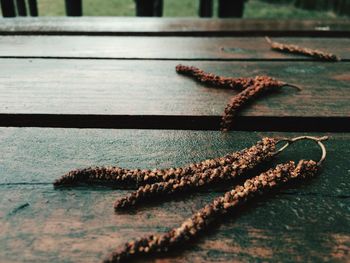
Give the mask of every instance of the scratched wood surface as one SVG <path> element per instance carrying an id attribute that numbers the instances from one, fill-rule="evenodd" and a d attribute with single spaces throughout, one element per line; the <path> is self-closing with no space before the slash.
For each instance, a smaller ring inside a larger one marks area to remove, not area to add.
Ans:
<path id="1" fill-rule="evenodd" d="M 53 58 L 57 57 L 62 58 L 96 58 L 119 59 L 147 59 L 198 60 L 293 60 L 312 60 L 312 58 L 293 54 L 294 55 L 272 51 L 269 45 L 263 37 L 238 37 L 234 38 L 230 37 L 164 37 L 158 38 L 154 37 L 92 36 L 4 36 L 0 37 L 0 57 L 38 57 Z M 344 60 L 350 59 L 350 38 L 340 38 L 336 40 L 329 38 L 285 38 L 277 37 L 272 40 L 283 43 L 296 44 L 313 49 L 317 49 L 336 54 Z"/>
<path id="2" fill-rule="evenodd" d="M 145 168 L 178 166 L 227 153 L 250 146 L 263 136 L 296 136 L 301 134 L 283 133 L 263 133 L 231 132 L 226 134 L 210 131 L 172 131 L 68 129 L 16 128 L 0 128 L 0 146 L 3 153 L 0 157 L 0 254 L 1 262 L 28 262 L 49 261 L 72 262 L 95 262 L 104 258 L 112 249 L 137 236 L 164 232 L 179 225 L 182 221 L 215 197 L 222 194 L 221 190 L 194 194 L 188 197 L 176 198 L 167 203 L 154 203 L 129 213 L 115 214 L 111 206 L 115 198 L 125 195 L 128 191 L 114 190 L 106 188 L 84 188 L 61 190 L 54 190 L 50 182 L 70 169 L 95 165 L 115 165 Z M 184 251 L 175 251 L 160 262 L 243 262 L 260 261 L 291 262 L 320 261 L 347 262 L 350 253 L 349 168 L 348 163 L 350 134 L 334 133 L 326 144 L 328 151 L 328 157 L 322 172 L 318 177 L 306 184 L 290 186 L 267 198 L 257 200 L 243 210 L 226 218 Z M 301 142 L 278 157 L 278 162 L 292 159 L 309 158 L 318 159 L 320 154 L 316 145 L 310 142 Z"/>
<path id="3" fill-rule="evenodd" d="M 177 35 L 188 36 L 252 36 L 256 35 L 261 36 L 269 35 L 280 36 L 314 36 L 349 37 L 349 22 L 347 19 L 301 20 L 293 20 L 233 19 L 218 19 L 204 18 L 200 19 L 192 18 L 163 18 L 160 20 L 157 18 L 135 18 L 125 17 L 121 18 L 109 17 L 83 17 L 79 18 L 69 17 L 42 17 L 38 18 L 29 18 L 1 19 L 0 28 L 0 34 L 27 34 L 32 35 L 37 34 L 66 35 L 79 35 L 83 34 L 92 35 L 147 35 L 162 36 L 166 35 L 173 36 Z"/>
<path id="4" fill-rule="evenodd" d="M 179 225 L 182 221 L 215 197 L 222 194 L 225 189 L 216 189 L 149 205 L 128 213 L 114 214 L 112 207 L 112 201 L 128 192 L 103 188 L 86 188 L 54 190 L 51 181 L 71 169 L 95 165 L 117 165 L 130 168 L 146 168 L 178 166 L 220 155 L 250 146 L 263 136 L 297 136 L 309 131 L 316 131 L 312 135 L 330 135 L 331 139 L 327 142 L 328 157 L 321 175 L 306 184 L 289 186 L 266 198 L 260 198 L 245 208 L 226 218 L 184 251 L 176 251 L 161 259 L 147 259 L 152 262 L 347 262 L 350 257 L 349 146 L 350 141 L 349 128 L 350 112 L 349 41 L 350 33 L 349 20 L 297 20 L 279 21 L 275 20 L 116 18 L 83 17 L 79 18 L 30 18 L 0 19 L 0 129 L 0 262 L 98 262 L 117 246 L 133 238 L 153 233 L 161 233 Z M 266 74 L 302 87 L 301 93 L 289 88 L 257 101 L 237 116 L 235 129 L 261 132 L 237 132 L 222 133 L 217 131 L 224 107 L 234 92 L 204 87 L 188 78 L 176 74 L 174 68 L 179 63 L 194 65 L 215 73 L 228 76 L 251 76 Z M 274 36 L 274 40 L 327 50 L 343 57 L 344 61 L 337 63 L 323 63 L 299 56 L 287 55 L 271 51 L 263 38 L 264 35 Z M 316 145 L 310 142 L 300 142 L 278 157 L 278 161 L 305 158 L 319 158 L 320 152 Z M 72 129 L 28 127 L 67 127 Z M 281 131 L 297 131 L 300 133 L 285 133 Z M 100 129 L 73 129 L 94 127 Z M 22 128 L 4 128 L 9 126 Z"/>
<path id="5" fill-rule="evenodd" d="M 216 118 L 211 124 L 218 128 L 221 115 L 230 97 L 237 93 L 229 90 L 219 90 L 206 87 L 176 73 L 175 66 L 180 63 L 195 65 L 207 71 L 228 76 L 242 76 L 269 75 L 289 83 L 299 85 L 303 90 L 299 92 L 291 88 L 286 88 L 252 104 L 245 110 L 240 113 L 241 118 L 262 117 L 272 117 L 276 123 L 271 123 L 276 126 L 287 125 L 289 121 L 313 118 L 318 127 L 334 127 L 329 124 L 330 119 L 342 118 L 336 129 L 345 128 L 350 115 L 349 72 L 350 66 L 348 62 L 334 63 L 306 62 L 225 62 L 151 61 L 113 60 L 19 59 L 1 59 L 0 63 L 7 66 L 0 71 L 1 84 L 0 89 L 0 121 L 5 125 L 12 125 L 16 118 L 20 118 L 18 126 L 22 120 L 28 125 L 34 125 L 35 114 L 56 115 L 64 114 L 78 116 L 139 116 L 155 116 L 155 122 L 164 116 L 183 116 L 203 118 L 206 122 L 208 115 Z M 90 122 L 97 121 L 93 117 Z M 312 123 L 304 123 L 305 127 Z M 14 78 L 13 72 L 18 72 Z M 117 118 L 114 122 L 122 121 Z M 178 129 L 182 127 L 180 121 Z M 252 128 L 259 129 L 258 125 Z"/>
<path id="6" fill-rule="evenodd" d="M 2 59 L 0 63 L 7 66 L 0 71 L 1 84 L 0 113 L 31 113 L 114 114 L 123 114 L 140 115 L 144 114 L 163 115 L 221 115 L 230 97 L 238 93 L 231 90 L 214 89 L 198 83 L 189 78 L 176 73 L 174 67 L 178 64 L 195 65 L 209 72 L 213 72 L 220 75 L 249 77 L 259 75 L 269 75 L 286 82 L 301 86 L 303 90 L 299 92 L 291 88 L 285 88 L 279 92 L 266 97 L 262 100 L 254 104 L 241 114 L 260 116 L 326 116 L 330 117 L 343 116 L 348 116 L 350 109 L 349 100 L 350 78 L 349 73 L 350 63 L 286 62 L 227 62 L 147 61 L 94 60 Z M 12 73 L 16 71 L 20 73 L 14 78 Z"/>

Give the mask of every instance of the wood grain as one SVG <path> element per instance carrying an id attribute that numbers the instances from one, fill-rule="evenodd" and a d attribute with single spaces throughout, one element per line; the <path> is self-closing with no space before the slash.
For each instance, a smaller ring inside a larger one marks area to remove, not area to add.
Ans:
<path id="1" fill-rule="evenodd" d="M 78 60 L 32 59 L 2 59 L 0 63 L 7 66 L 0 71 L 0 94 L 0 108 L 2 125 L 9 125 L 12 118 L 20 114 L 18 121 L 25 119 L 25 124 L 30 126 L 31 115 L 34 123 L 38 115 L 48 119 L 52 115 L 74 116 L 70 123 L 80 116 L 106 116 L 106 121 L 117 121 L 107 116 L 121 116 L 123 121 L 127 121 L 127 116 L 181 116 L 215 118 L 209 121 L 218 127 L 218 121 L 230 97 L 237 93 L 227 90 L 219 90 L 205 87 L 186 77 L 176 74 L 175 67 L 178 63 L 190 64 L 180 61 Z M 295 124 L 301 119 L 315 118 L 312 125 L 326 126 L 329 119 L 340 120 L 339 127 L 350 117 L 348 72 L 350 68 L 350 64 L 346 62 L 341 63 L 297 62 L 292 63 L 282 62 L 202 62 L 189 63 L 205 70 L 228 76 L 252 76 L 266 74 L 302 87 L 302 91 L 298 92 L 291 88 L 285 88 L 281 91 L 262 98 L 240 113 L 241 118 L 260 117 L 291 121 Z M 252 124 L 251 129 L 259 129 L 259 122 Z M 163 128 L 171 127 L 168 122 Z M 90 118 L 90 123 L 98 118 Z"/>
<path id="2" fill-rule="evenodd" d="M 263 36 L 267 35 L 274 36 L 299 36 L 350 37 L 349 25 L 349 21 L 345 19 L 319 20 L 284 20 L 240 19 L 215 19 L 205 18 L 201 19 L 191 18 L 132 18 L 124 17 L 120 18 L 112 17 L 84 17 L 80 18 L 58 17 L 42 17 L 40 18 L 18 18 L 9 20 L 1 19 L 0 26 L 0 34 L 7 35 L 18 35 L 22 34 L 37 35 L 124 35 L 133 36 L 131 35 L 175 36 Z"/>
<path id="3" fill-rule="evenodd" d="M 312 58 L 299 55 L 288 54 L 272 51 L 269 45 L 264 38 L 260 37 L 243 38 L 239 37 L 234 38 L 228 37 L 209 38 L 205 37 L 135 37 L 81 36 L 2 36 L 0 39 L 0 57 L 23 57 L 60 58 L 97 58 L 120 59 L 166 59 L 179 60 L 183 59 L 196 60 L 212 60 L 216 59 L 225 60 L 311 60 Z M 272 40 L 284 43 L 290 43 L 314 49 L 318 49 L 333 53 L 346 60 L 350 58 L 350 38 L 341 38 L 336 41 L 330 38 L 275 38 Z"/>
<path id="4" fill-rule="evenodd" d="M 233 132 L 225 134 L 219 132 L 123 130 L 0 128 L 0 146 L 3 153 L 0 157 L 0 234 L 0 262 L 44 261 L 95 262 L 100 260 L 115 247 L 141 235 L 164 231 L 179 225 L 182 221 L 222 192 L 202 192 L 186 198 L 176 198 L 169 202 L 153 204 L 129 213 L 113 214 L 112 204 L 115 198 L 124 195 L 128 192 L 103 188 L 84 188 L 61 190 L 54 190 L 50 184 L 53 179 L 70 169 L 92 165 L 118 164 L 125 167 L 137 167 L 144 168 L 177 166 L 230 152 L 250 146 L 261 136 L 297 136 L 301 134 L 281 133 L 255 133 Z M 327 261 L 346 262 L 349 254 L 349 185 L 347 164 L 350 154 L 348 147 L 350 140 L 349 134 L 329 134 L 332 138 L 327 142 L 328 156 L 322 173 L 307 184 L 291 186 L 265 199 L 259 199 L 245 209 L 227 218 L 191 245 L 188 250 L 181 252 L 176 251 L 161 260 L 168 262 L 259 261 L 285 261 L 286 254 L 291 261 Z M 278 161 L 303 158 L 319 158 L 320 152 L 316 145 L 310 142 L 301 142 L 281 155 Z M 159 262 L 154 259 L 147 262 Z"/>

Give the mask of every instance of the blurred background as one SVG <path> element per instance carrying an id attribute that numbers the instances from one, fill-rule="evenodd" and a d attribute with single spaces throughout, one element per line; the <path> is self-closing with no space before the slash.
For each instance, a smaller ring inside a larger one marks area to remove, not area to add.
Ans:
<path id="1" fill-rule="evenodd" d="M 260 18 L 291 19 L 324 19 L 348 17 L 350 14 L 350 0 L 246 0 L 243 14 L 243 18 Z M 82 0 L 82 12 L 84 16 L 135 16 L 135 0 Z M 198 17 L 199 4 L 200 0 L 164 0 L 163 16 L 168 17 Z M 65 0 L 37 0 L 39 16 L 66 16 Z M 218 1 L 214 1 L 213 16 L 218 17 Z"/>

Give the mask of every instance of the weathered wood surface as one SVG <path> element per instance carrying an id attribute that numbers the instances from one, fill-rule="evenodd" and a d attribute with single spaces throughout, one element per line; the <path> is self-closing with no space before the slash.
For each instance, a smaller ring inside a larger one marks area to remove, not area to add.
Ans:
<path id="1" fill-rule="evenodd" d="M 0 126 L 96 127 L 115 128 L 217 129 L 224 107 L 234 91 L 212 90 L 174 72 L 177 63 L 194 65 L 215 73 L 228 76 L 251 76 L 266 74 L 303 87 L 301 93 L 288 88 L 254 103 L 237 117 L 236 129 L 260 130 L 337 131 L 327 143 L 328 155 L 324 169 L 319 177 L 303 185 L 293 185 L 268 198 L 258 200 L 244 210 L 226 219 L 183 252 L 176 252 L 159 261 L 164 262 L 258 262 L 262 261 L 289 262 L 347 262 L 350 255 L 349 151 L 350 135 L 338 131 L 349 131 L 350 109 L 349 45 L 350 25 L 348 20 L 303 21 L 180 19 L 82 18 L 1 19 L 0 24 Z M 100 260 L 114 248 L 133 238 L 156 232 L 164 232 L 179 225 L 182 221 L 223 191 L 218 189 L 213 192 L 206 191 L 183 198 L 175 198 L 169 203 L 156 203 L 129 213 L 113 214 L 112 201 L 128 192 L 103 188 L 87 188 L 54 190 L 51 181 L 71 169 L 93 165 L 117 165 L 130 168 L 146 168 L 179 166 L 220 155 L 250 146 L 263 136 L 297 136 L 301 133 L 286 133 L 190 131 L 13 128 L 0 128 L 0 262 L 95 262 Z M 262 36 L 273 35 L 276 41 L 293 43 L 336 53 L 347 60 L 339 63 L 321 63 L 299 56 L 292 56 L 272 52 Z M 319 158 L 320 152 L 316 145 L 309 142 L 301 142 L 278 157 L 279 161 L 304 158 Z M 229 36 L 248 36 L 251 38 L 233 38 Z"/>
<path id="2" fill-rule="evenodd" d="M 186 218 L 222 192 L 204 192 L 185 198 L 176 198 L 168 203 L 156 203 L 130 213 L 114 214 L 112 204 L 115 198 L 125 195 L 127 191 L 105 189 L 83 188 L 64 190 L 54 190 L 50 182 L 70 169 L 92 165 L 115 165 L 145 168 L 178 166 L 231 152 L 251 145 L 262 136 L 296 136 L 300 134 L 282 133 L 255 133 L 233 132 L 225 134 L 220 132 L 178 131 L 48 129 L 29 128 L 0 128 L 0 145 L 2 152 L 0 159 L 0 262 L 32 262 L 37 261 L 94 262 L 101 260 L 112 249 L 137 236 L 166 231 L 170 228 L 177 226 Z M 175 252 L 162 260 L 169 262 L 216 262 L 276 261 L 291 262 L 320 261 L 347 262 L 350 251 L 349 170 L 348 166 L 350 135 L 337 133 L 331 134 L 331 139 L 327 142 L 328 156 L 324 169 L 319 176 L 306 184 L 291 186 L 268 198 L 258 200 L 243 211 L 226 219 L 183 252 Z M 310 142 L 301 142 L 281 155 L 279 161 L 303 158 L 319 158 L 320 152 L 316 145 Z"/>
<path id="3" fill-rule="evenodd" d="M 287 82 L 298 85 L 304 89 L 300 92 L 290 88 L 285 88 L 254 103 L 240 114 L 241 118 L 251 117 L 274 118 L 278 121 L 301 121 L 312 117 L 321 131 L 323 127 L 334 127 L 327 122 L 341 120 L 337 125 L 344 129 L 350 116 L 349 93 L 350 84 L 349 73 L 350 65 L 347 61 L 342 63 L 296 62 L 221 62 L 153 61 L 109 60 L 1 59 L 0 63 L 7 66 L 0 71 L 0 94 L 0 122 L 2 126 L 14 125 L 10 121 L 26 121 L 26 125 L 30 125 L 35 114 L 60 115 L 64 114 L 78 116 L 118 116 L 122 117 L 143 116 L 163 116 L 216 117 L 212 122 L 218 129 L 219 119 L 228 101 L 236 92 L 229 90 L 219 90 L 205 87 L 184 76 L 179 75 L 174 71 L 177 63 L 191 64 L 221 75 L 232 76 L 251 76 L 266 74 Z M 252 129 L 261 129 L 259 121 Z M 170 127 L 165 123 L 163 128 Z M 89 121 L 95 122 L 97 117 Z M 22 116 L 17 114 L 27 114 Z"/>
<path id="4" fill-rule="evenodd" d="M 238 38 L 220 37 L 216 38 L 200 37 L 164 37 L 160 38 L 152 37 L 118 37 L 84 36 L 0 36 L 0 57 L 34 57 L 53 58 L 57 57 L 64 58 L 94 58 L 123 59 L 166 59 L 179 60 L 183 59 L 194 60 L 208 60 L 221 59 L 233 60 L 237 59 L 242 60 L 312 60 L 312 58 L 303 56 L 272 51 L 269 45 L 264 38 L 260 37 L 244 38 Z M 273 40 L 284 43 L 295 44 L 314 49 L 318 49 L 335 54 L 346 60 L 350 59 L 350 38 L 341 38 L 336 40 L 329 38 L 273 38 Z"/>
<path id="5" fill-rule="evenodd" d="M 162 36 L 166 35 L 191 36 L 262 36 L 268 35 L 279 36 L 314 36 L 349 37 L 350 33 L 349 29 L 350 23 L 347 19 L 317 20 L 288 20 L 234 19 L 215 19 L 205 18 L 201 19 L 187 18 L 137 18 L 93 17 L 71 18 L 63 17 L 44 17 L 40 18 L 32 18 L 0 19 L 0 34 L 28 34 L 32 35 L 37 34 L 66 35 L 129 35 L 149 35 Z"/>

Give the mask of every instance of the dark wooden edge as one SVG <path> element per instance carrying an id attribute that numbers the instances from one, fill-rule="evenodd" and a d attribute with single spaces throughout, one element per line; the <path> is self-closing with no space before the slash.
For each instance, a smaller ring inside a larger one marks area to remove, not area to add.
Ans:
<path id="1" fill-rule="evenodd" d="M 64 128 L 94 128 L 137 129 L 163 129 L 186 130 L 219 130 L 220 126 L 221 116 L 188 116 L 166 115 L 91 115 L 69 114 L 0 114 L 0 127 L 41 127 Z M 350 132 L 350 117 L 285 117 L 247 116 L 236 116 L 233 130 L 248 131 L 266 131 L 297 132 Z"/>
<path id="2" fill-rule="evenodd" d="M 82 16 L 82 0 L 65 0 L 65 4 L 66 14 L 68 16 Z"/>
<path id="3" fill-rule="evenodd" d="M 27 16 L 27 14 L 26 5 L 24 0 L 16 0 L 16 2 L 17 12 L 19 16 Z"/>
<path id="4" fill-rule="evenodd" d="M 235 1 L 229 0 L 219 0 L 218 12 L 218 16 L 223 18 L 232 17 L 243 17 L 244 7 L 245 0 L 233 0 Z"/>
<path id="5" fill-rule="evenodd" d="M 37 0 L 28 0 L 30 15 L 35 17 L 38 16 L 38 9 Z"/>
<path id="6" fill-rule="evenodd" d="M 200 17 L 212 17 L 213 15 L 213 0 L 200 0 L 199 5 L 199 12 L 198 12 Z"/>
<path id="7" fill-rule="evenodd" d="M 163 14 L 163 0 L 135 0 L 136 8 L 136 16 L 143 17 L 153 17 L 151 16 L 161 17 Z"/>
<path id="8" fill-rule="evenodd" d="M 2 8 L 2 13 L 3 17 L 15 17 L 16 15 L 14 1 L 12 0 L 0 0 L 1 10 Z"/>

